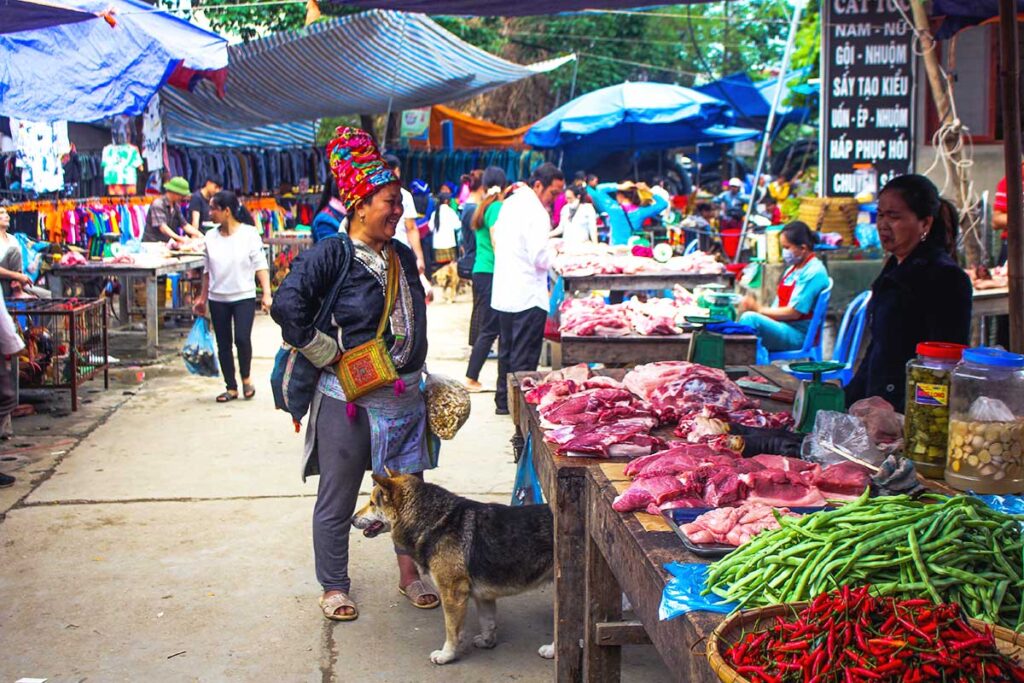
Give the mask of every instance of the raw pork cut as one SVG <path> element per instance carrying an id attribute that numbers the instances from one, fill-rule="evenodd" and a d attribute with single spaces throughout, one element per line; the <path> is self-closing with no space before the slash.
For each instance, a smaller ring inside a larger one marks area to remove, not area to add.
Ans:
<path id="1" fill-rule="evenodd" d="M 818 464 L 805 461 L 798 458 L 776 455 L 762 454 L 750 458 L 750 460 L 758 463 L 769 469 L 777 469 L 798 474 L 803 480 L 809 484 L 816 484 L 816 481 L 821 472 L 821 468 Z"/>
<path id="2" fill-rule="evenodd" d="M 721 370 L 683 361 L 663 361 L 635 367 L 624 377 L 623 384 L 635 394 L 648 401 L 663 421 L 676 420 L 683 415 L 692 413 L 708 405 L 721 408 L 730 412 L 758 406 L 757 402 L 745 396 L 740 388 Z"/>
<path id="3" fill-rule="evenodd" d="M 595 388 L 578 392 L 549 404 L 539 411 L 543 426 L 574 424 L 596 424 L 599 420 L 598 413 L 602 410 L 622 406 L 630 406 L 635 402 L 635 398 L 630 392 L 623 389 L 607 388 Z M 620 413 L 618 417 L 625 417 Z"/>
<path id="4" fill-rule="evenodd" d="M 826 467 L 817 477 L 814 482 L 817 487 L 827 498 L 856 497 L 860 496 L 871 483 L 871 475 L 868 469 L 856 463 L 850 462 L 842 462 Z"/>
<path id="5" fill-rule="evenodd" d="M 589 426 L 576 424 L 557 427 L 545 432 L 545 439 L 561 446 L 571 441 L 579 436 L 583 436 L 593 431 Z M 657 420 L 652 417 L 635 417 L 615 421 L 614 427 L 635 434 L 647 433 L 657 425 Z"/>
<path id="6" fill-rule="evenodd" d="M 668 449 L 654 454 L 645 458 L 641 458 L 628 463 L 624 471 L 627 476 L 641 478 L 647 476 L 657 476 L 667 474 L 676 474 L 695 469 L 704 464 L 724 465 L 728 466 L 736 459 L 736 455 L 730 451 L 715 449 L 702 444 L 684 444 L 672 443 Z"/>
<path id="7" fill-rule="evenodd" d="M 691 542 L 699 544 L 718 543 L 736 546 L 742 545 L 762 531 L 781 527 L 773 512 L 773 507 L 755 502 L 745 502 L 740 507 L 716 509 L 702 514 L 693 522 L 680 527 Z M 787 507 L 777 508 L 780 515 L 797 517 Z"/>
<path id="8" fill-rule="evenodd" d="M 686 496 L 671 500 L 661 504 L 649 503 L 646 509 L 647 514 L 660 515 L 662 512 L 674 509 L 693 508 L 705 508 L 706 504 L 701 498 L 692 496 Z"/>
<path id="9" fill-rule="evenodd" d="M 750 489 L 747 500 L 773 506 L 810 507 L 826 506 L 826 500 L 815 486 L 807 483 L 798 473 L 775 469 L 763 469 L 739 475 Z"/>
<path id="10" fill-rule="evenodd" d="M 615 498 L 612 505 L 613 509 L 622 512 L 645 509 L 651 503 L 659 505 L 667 501 L 684 496 L 687 492 L 686 488 L 676 477 L 667 476 L 663 477 L 654 477 L 632 482 L 626 490 Z"/>
<path id="11" fill-rule="evenodd" d="M 559 452 L 569 455 L 583 455 L 593 457 L 607 457 L 618 455 L 635 457 L 649 454 L 662 448 L 665 441 L 649 435 L 648 421 L 636 418 L 601 424 L 576 431 L 572 437 L 560 445 Z"/>

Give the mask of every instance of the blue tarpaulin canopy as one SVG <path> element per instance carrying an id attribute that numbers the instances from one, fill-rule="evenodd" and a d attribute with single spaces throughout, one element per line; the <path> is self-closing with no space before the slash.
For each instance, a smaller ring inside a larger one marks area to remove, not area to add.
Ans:
<path id="1" fill-rule="evenodd" d="M 0 34 L 0 115 L 36 121 L 93 121 L 118 114 L 140 114 L 154 94 L 179 64 L 196 69 L 220 69 L 227 66 L 226 40 L 139 0 L 62 0 L 66 6 L 94 14 L 92 19 L 71 24 Z M 111 9 L 116 25 L 112 26 L 98 15 Z"/>
<path id="2" fill-rule="evenodd" d="M 79 10 L 56 1 L 46 0 L 0 0 L 0 33 L 14 33 L 20 31 L 31 30 L 79 22 L 96 18 L 95 14 Z"/>
<path id="3" fill-rule="evenodd" d="M 757 128 L 763 128 L 767 121 L 778 83 L 777 78 L 755 82 L 745 73 L 736 73 L 694 89 L 711 96 L 720 99 L 731 107 L 735 115 L 737 124 Z M 790 123 L 801 123 L 808 118 L 809 111 L 805 108 L 792 107 L 781 103 L 776 113 L 775 134 Z M 783 103 L 787 93 L 783 92 Z"/>
<path id="4" fill-rule="evenodd" d="M 398 111 L 466 98 L 561 66 L 573 56 L 527 66 L 506 61 L 466 43 L 424 15 L 382 11 L 373 11 L 317 23 L 301 30 L 279 33 L 250 43 L 230 47 L 231 81 L 225 100 L 217 98 L 211 85 L 204 82 L 192 93 L 168 89 L 161 95 L 165 108 L 164 121 L 169 140 L 178 144 L 247 145 L 276 140 L 278 145 L 284 132 L 288 141 L 313 140 L 313 118 Z"/>
<path id="5" fill-rule="evenodd" d="M 550 0 L 520 0 L 516 3 L 505 0 L 320 0 L 320 6 L 325 9 L 335 7 L 371 9 L 376 8 L 440 15 L 485 16 L 527 16 L 574 12 L 590 9 L 617 9 L 647 7 L 659 4 L 646 0 L 558 0 L 554 3 Z M 692 0 L 676 4 L 694 4 L 711 0 Z"/>
<path id="6" fill-rule="evenodd" d="M 525 143 L 540 148 L 553 148 L 581 144 L 610 151 L 618 149 L 647 149 L 687 145 L 701 131 L 716 124 L 727 123 L 727 107 L 722 101 L 694 90 L 670 84 L 643 82 L 628 82 L 587 93 L 565 104 L 532 126 L 525 136 Z"/>

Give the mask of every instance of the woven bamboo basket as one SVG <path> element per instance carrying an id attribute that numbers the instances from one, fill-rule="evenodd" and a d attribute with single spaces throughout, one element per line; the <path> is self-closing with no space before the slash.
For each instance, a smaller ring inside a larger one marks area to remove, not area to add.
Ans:
<path id="1" fill-rule="evenodd" d="M 711 668 L 722 683 L 749 683 L 748 679 L 740 675 L 725 661 L 723 653 L 745 633 L 757 630 L 779 616 L 789 616 L 805 607 L 810 603 L 801 602 L 776 605 L 734 613 L 720 624 L 707 640 L 706 655 Z M 1004 627 L 996 626 L 974 619 L 968 619 L 976 629 L 992 628 L 997 646 L 1001 652 L 1024 664 L 1024 633 L 1017 633 Z"/>
<path id="2" fill-rule="evenodd" d="M 854 246 L 854 231 L 860 206 L 855 199 L 839 197 L 806 197 L 801 199 L 797 218 L 818 232 L 834 232 L 843 235 L 843 246 Z"/>

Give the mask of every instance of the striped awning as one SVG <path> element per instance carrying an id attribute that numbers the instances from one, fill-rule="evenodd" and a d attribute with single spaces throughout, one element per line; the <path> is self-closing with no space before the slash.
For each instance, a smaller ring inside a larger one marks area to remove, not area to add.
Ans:
<path id="1" fill-rule="evenodd" d="M 163 92 L 165 129 L 171 144 L 233 146 L 247 145 L 282 146 L 313 141 L 313 121 L 324 117 L 399 111 L 466 98 L 558 67 L 575 58 L 571 56 L 531 65 L 519 65 L 497 57 L 464 42 L 424 15 L 377 10 L 314 24 L 302 30 L 280 33 L 229 49 L 230 76 L 225 100 L 219 99 L 210 83 L 200 83 L 193 93 L 167 88 Z"/>

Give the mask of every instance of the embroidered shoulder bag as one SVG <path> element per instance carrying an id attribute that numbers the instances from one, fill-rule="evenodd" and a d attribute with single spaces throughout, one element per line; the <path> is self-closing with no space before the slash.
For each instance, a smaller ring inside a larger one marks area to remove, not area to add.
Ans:
<path id="1" fill-rule="evenodd" d="M 343 353 L 336 367 L 337 376 L 347 399 L 351 402 L 375 390 L 395 383 L 399 377 L 384 341 L 383 336 L 398 295 L 401 273 L 397 254 L 390 247 L 387 253 L 388 261 L 384 308 L 374 338 Z"/>

